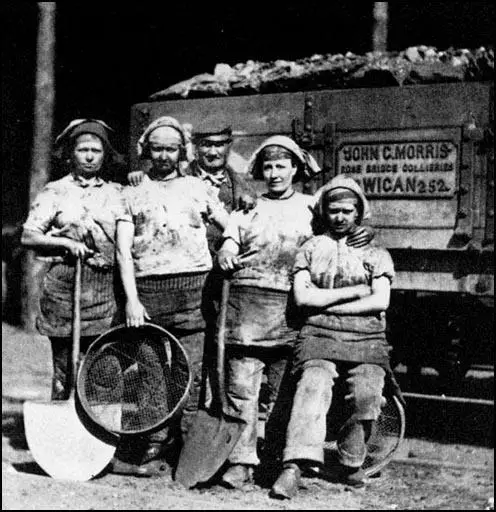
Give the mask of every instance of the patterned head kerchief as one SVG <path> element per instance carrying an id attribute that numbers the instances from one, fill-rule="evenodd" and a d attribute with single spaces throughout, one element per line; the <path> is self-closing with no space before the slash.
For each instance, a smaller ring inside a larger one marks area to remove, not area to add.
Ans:
<path id="1" fill-rule="evenodd" d="M 187 146 L 190 143 L 188 131 L 175 118 L 168 116 L 164 116 L 159 118 L 158 118 L 148 125 L 139 139 L 137 145 L 137 153 L 139 157 L 143 156 L 145 148 L 148 142 L 148 138 L 151 132 L 160 127 L 169 127 L 175 129 L 179 133 L 182 145 L 185 150 Z M 188 160 L 187 152 L 185 151 L 182 160 Z"/>

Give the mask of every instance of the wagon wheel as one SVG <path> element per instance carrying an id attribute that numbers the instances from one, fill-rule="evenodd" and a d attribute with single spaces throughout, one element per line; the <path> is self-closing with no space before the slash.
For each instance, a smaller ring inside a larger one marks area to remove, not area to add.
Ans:
<path id="1" fill-rule="evenodd" d="M 441 341 L 440 354 L 434 364 L 434 366 L 439 375 L 440 386 L 441 390 L 453 392 L 457 390 L 463 385 L 463 381 L 472 364 L 472 354 L 468 347 L 474 348 L 475 340 L 470 338 L 470 334 L 465 332 L 464 325 L 457 319 L 452 319 L 448 323 L 445 335 Z"/>

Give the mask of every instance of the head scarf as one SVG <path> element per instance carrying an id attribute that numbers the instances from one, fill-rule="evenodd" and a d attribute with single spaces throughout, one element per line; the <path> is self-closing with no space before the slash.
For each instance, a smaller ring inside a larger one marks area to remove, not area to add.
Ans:
<path id="1" fill-rule="evenodd" d="M 327 192 L 327 201 L 330 202 L 348 201 L 348 203 L 350 199 L 355 204 L 361 203 L 361 198 L 354 192 L 347 188 L 337 187 Z M 360 208 L 364 205 L 360 204 Z"/>
<path id="2" fill-rule="evenodd" d="M 363 191 L 358 183 L 353 179 L 342 175 L 338 175 L 333 178 L 325 185 L 317 191 L 318 197 L 315 208 L 315 213 L 321 221 L 325 218 L 325 211 L 330 198 L 335 201 L 345 198 L 352 197 L 359 199 L 358 209 L 360 213 L 359 222 L 370 217 L 370 208 L 369 203 Z"/>
<path id="3" fill-rule="evenodd" d="M 55 138 L 55 148 L 54 153 L 56 157 L 63 158 L 71 148 L 74 143 L 75 138 L 80 135 L 86 133 L 92 134 L 100 138 L 105 147 L 106 155 L 115 162 L 120 162 L 122 158 L 112 145 L 109 138 L 109 134 L 114 131 L 111 127 L 101 120 L 93 119 L 75 119 L 69 123 L 65 129 Z"/>
<path id="4" fill-rule="evenodd" d="M 294 181 L 305 177 L 310 178 L 321 171 L 320 167 L 315 160 L 307 151 L 303 149 L 291 139 L 286 136 L 277 135 L 268 138 L 258 147 L 250 158 L 247 165 L 247 172 L 251 173 L 255 179 L 260 179 L 262 175 L 261 166 L 261 159 L 263 155 L 263 150 L 269 146 L 280 146 L 295 156 L 298 162 L 298 171 L 295 176 Z"/>
<path id="5" fill-rule="evenodd" d="M 139 157 L 143 158 L 147 157 L 148 151 L 146 150 L 148 142 L 148 138 L 151 132 L 160 127 L 169 127 L 175 129 L 179 134 L 183 150 L 181 153 L 181 160 L 188 160 L 188 156 L 187 147 L 190 143 L 190 139 L 189 132 L 175 118 L 168 116 L 164 116 L 159 118 L 158 118 L 148 125 L 139 139 L 137 145 L 137 153 Z"/>
<path id="6" fill-rule="evenodd" d="M 294 158 L 294 153 L 283 147 L 278 145 L 269 145 L 262 150 L 260 154 L 260 159 L 263 161 L 271 160 L 288 159 Z"/>

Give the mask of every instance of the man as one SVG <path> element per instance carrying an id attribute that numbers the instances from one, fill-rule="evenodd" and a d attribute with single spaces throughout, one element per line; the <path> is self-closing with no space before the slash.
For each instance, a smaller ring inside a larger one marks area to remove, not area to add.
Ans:
<path id="1" fill-rule="evenodd" d="M 196 157 L 190 165 L 191 174 L 205 181 L 217 191 L 219 199 L 229 213 L 235 210 L 249 211 L 256 205 L 256 193 L 247 180 L 240 172 L 236 172 L 228 163 L 232 142 L 232 128 L 226 124 L 199 123 L 193 130 L 192 136 Z M 224 276 L 218 266 L 214 266 L 208 277 L 205 285 L 203 311 L 207 325 L 205 342 L 204 377 L 210 383 L 216 378 L 215 343 L 216 322 L 220 307 L 222 284 Z M 214 260 L 223 240 L 223 232 L 214 225 L 209 225 L 207 229 L 207 237 L 209 248 Z M 207 398 L 211 390 L 205 381 L 205 391 Z"/>
<path id="2" fill-rule="evenodd" d="M 256 193 L 253 188 L 239 171 L 234 170 L 228 163 L 232 140 L 232 128 L 226 124 L 210 124 L 200 124 L 193 128 L 192 138 L 197 158 L 190 165 L 190 174 L 202 179 L 218 190 L 218 196 L 228 212 L 238 209 L 249 210 L 255 206 Z M 207 232 L 211 252 L 216 253 L 221 246 L 222 232 L 213 226 Z"/>

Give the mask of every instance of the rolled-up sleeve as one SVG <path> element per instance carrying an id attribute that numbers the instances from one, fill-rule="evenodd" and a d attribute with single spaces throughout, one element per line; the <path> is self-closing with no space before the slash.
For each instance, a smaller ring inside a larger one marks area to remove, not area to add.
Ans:
<path id="1" fill-rule="evenodd" d="M 381 248 L 377 248 L 374 257 L 369 264 L 369 270 L 372 278 L 386 277 L 392 282 L 395 276 L 394 264 L 391 256 L 389 252 L 385 249 Z"/>
<path id="2" fill-rule="evenodd" d="M 235 241 L 241 247 L 240 223 L 240 212 L 232 212 L 229 216 L 227 224 L 223 234 L 223 239 L 231 239 Z"/>
<path id="3" fill-rule="evenodd" d="M 292 271 L 292 277 L 298 272 L 302 270 L 306 270 L 311 271 L 311 266 L 312 254 L 314 246 L 315 245 L 313 239 L 310 239 L 302 245 L 296 254 L 294 263 Z"/>
<path id="4" fill-rule="evenodd" d="M 116 221 L 133 222 L 132 208 L 133 200 L 132 201 L 133 195 L 130 187 L 126 187 L 122 189 L 121 198 L 116 219 Z"/>
<path id="5" fill-rule="evenodd" d="M 57 214 L 58 208 L 57 193 L 49 187 L 45 187 L 37 196 L 31 205 L 27 220 L 23 225 L 24 230 L 38 231 L 44 234 L 48 232 Z"/>

